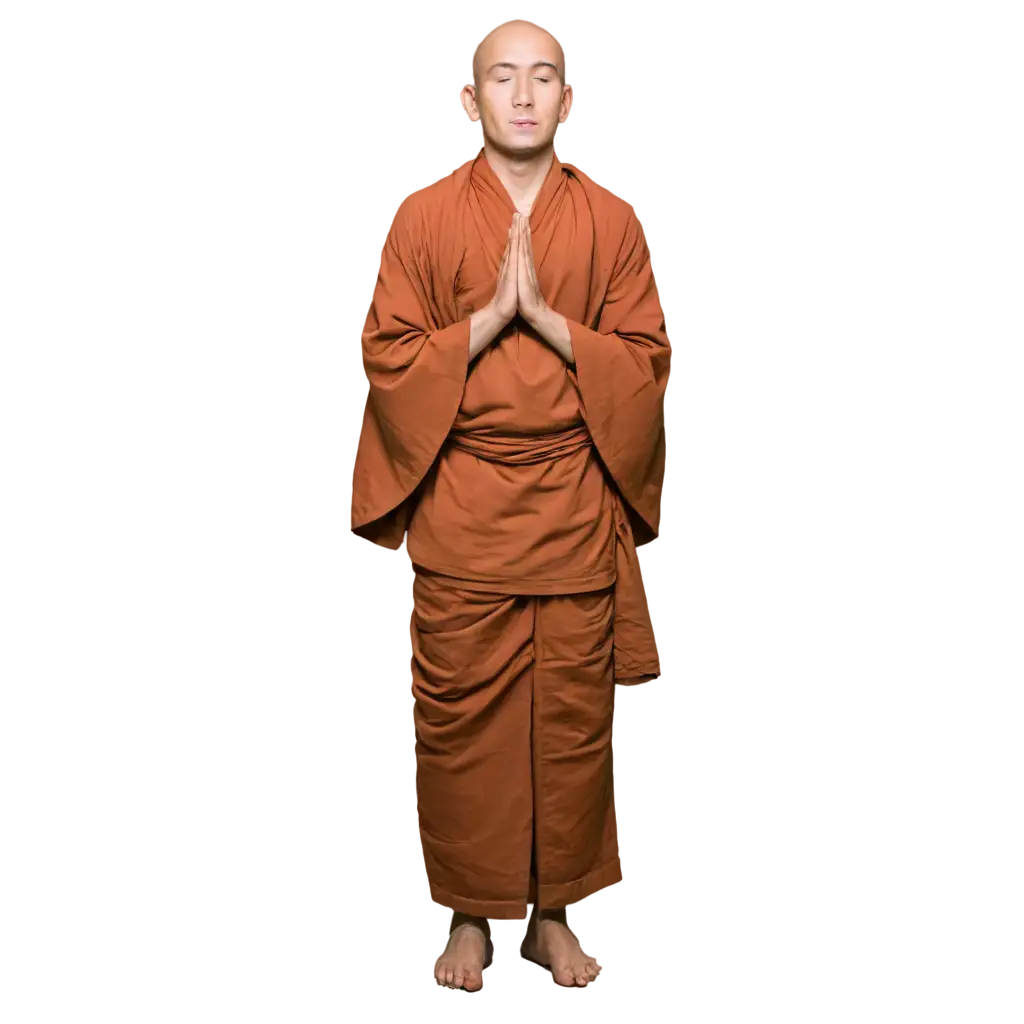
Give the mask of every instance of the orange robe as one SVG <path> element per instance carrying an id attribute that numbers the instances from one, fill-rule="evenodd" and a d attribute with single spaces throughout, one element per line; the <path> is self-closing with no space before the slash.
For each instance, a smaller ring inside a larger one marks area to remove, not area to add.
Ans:
<path id="1" fill-rule="evenodd" d="M 663 406 L 671 352 L 643 231 L 631 206 L 555 156 L 529 215 L 538 282 L 549 306 L 566 318 L 576 365 L 568 364 L 517 315 L 473 362 L 469 360 L 470 315 L 491 300 L 515 205 L 481 151 L 452 174 L 409 196 L 399 207 L 385 244 L 361 343 L 369 387 L 353 478 L 352 531 L 393 550 L 408 533 L 407 550 L 416 571 L 412 638 L 421 836 L 434 899 L 451 907 L 488 916 L 525 916 L 526 870 L 530 895 L 561 906 L 619 877 L 611 783 L 610 717 L 615 683 L 636 684 L 658 677 L 660 669 L 636 548 L 658 536 L 665 449 Z M 481 794 L 501 781 L 510 791 L 529 783 L 532 770 L 535 806 L 504 809 L 503 824 L 485 827 Z M 542 715 L 574 689 L 564 664 L 577 671 L 576 723 Z M 544 768 L 528 733 L 541 728 L 553 756 Z M 558 793 L 568 794 L 573 813 L 552 812 Z M 532 833 L 530 863 L 524 865 L 520 839 Z M 563 751 L 553 738 L 561 727 L 568 746 Z M 472 841 L 475 826 L 484 833 L 483 847 Z M 569 844 L 577 853 L 559 859 Z"/>

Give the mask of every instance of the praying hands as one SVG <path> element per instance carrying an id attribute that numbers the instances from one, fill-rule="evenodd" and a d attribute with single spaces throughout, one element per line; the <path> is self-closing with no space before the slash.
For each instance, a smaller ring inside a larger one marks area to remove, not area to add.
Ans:
<path id="1" fill-rule="evenodd" d="M 527 217 L 515 211 L 508 238 L 498 271 L 495 294 L 488 306 L 473 315 L 471 333 L 471 357 L 488 344 L 497 334 L 518 312 L 540 337 L 570 364 L 575 362 L 568 325 L 564 317 L 547 304 L 538 281 L 532 247 L 532 235 Z"/>
<path id="2" fill-rule="evenodd" d="M 540 288 L 537 276 L 532 246 L 532 234 L 527 216 L 517 212 L 514 216 L 510 232 L 509 247 L 515 242 L 515 262 L 518 311 L 534 330 L 569 363 L 574 362 L 568 326 L 565 319 L 548 305 Z"/>

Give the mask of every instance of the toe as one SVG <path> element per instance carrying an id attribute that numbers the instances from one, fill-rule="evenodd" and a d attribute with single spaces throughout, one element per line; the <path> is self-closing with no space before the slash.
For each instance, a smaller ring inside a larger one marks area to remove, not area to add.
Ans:
<path id="1" fill-rule="evenodd" d="M 554 974 L 558 983 L 564 986 L 575 986 L 575 977 L 572 971 L 567 968 L 561 968 Z"/>

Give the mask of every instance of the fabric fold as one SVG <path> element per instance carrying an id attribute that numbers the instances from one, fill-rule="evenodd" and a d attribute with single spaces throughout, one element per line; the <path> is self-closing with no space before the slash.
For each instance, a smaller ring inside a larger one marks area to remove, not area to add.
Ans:
<path id="1" fill-rule="evenodd" d="M 469 360 L 470 317 L 494 297 L 497 269 L 516 207 L 481 150 L 474 159 L 402 201 L 388 235 L 362 341 L 364 367 L 370 384 L 353 475 L 352 532 L 394 550 L 406 536 L 414 567 L 448 576 L 468 587 L 513 593 L 577 593 L 615 581 L 615 681 L 640 683 L 661 673 L 636 549 L 658 537 L 666 450 L 663 409 L 671 352 L 643 229 L 631 206 L 555 155 L 528 217 L 538 281 L 548 305 L 567 320 L 575 362 L 567 363 L 518 313 L 473 362 Z"/>

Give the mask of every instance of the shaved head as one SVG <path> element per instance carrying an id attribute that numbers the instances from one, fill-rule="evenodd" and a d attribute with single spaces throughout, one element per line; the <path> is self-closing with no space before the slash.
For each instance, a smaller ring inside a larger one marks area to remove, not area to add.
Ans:
<path id="1" fill-rule="evenodd" d="M 532 22 L 516 19 L 497 26 L 484 37 L 473 53 L 473 82 L 464 86 L 460 94 L 462 104 L 471 121 L 480 121 L 489 158 L 517 161 L 548 160 L 553 152 L 553 140 L 559 124 L 566 120 L 572 103 L 572 87 L 565 82 L 565 65 L 562 47 L 551 33 Z"/>
<path id="2" fill-rule="evenodd" d="M 554 43 L 558 50 L 558 76 L 563 86 L 568 80 L 568 52 L 564 42 L 539 18 L 527 17 L 517 14 L 505 14 L 494 19 L 474 40 L 470 53 L 472 81 L 474 86 L 479 87 L 480 81 L 487 70 L 484 64 L 490 47 L 503 33 L 522 31 L 539 33 L 545 36 Z"/>

